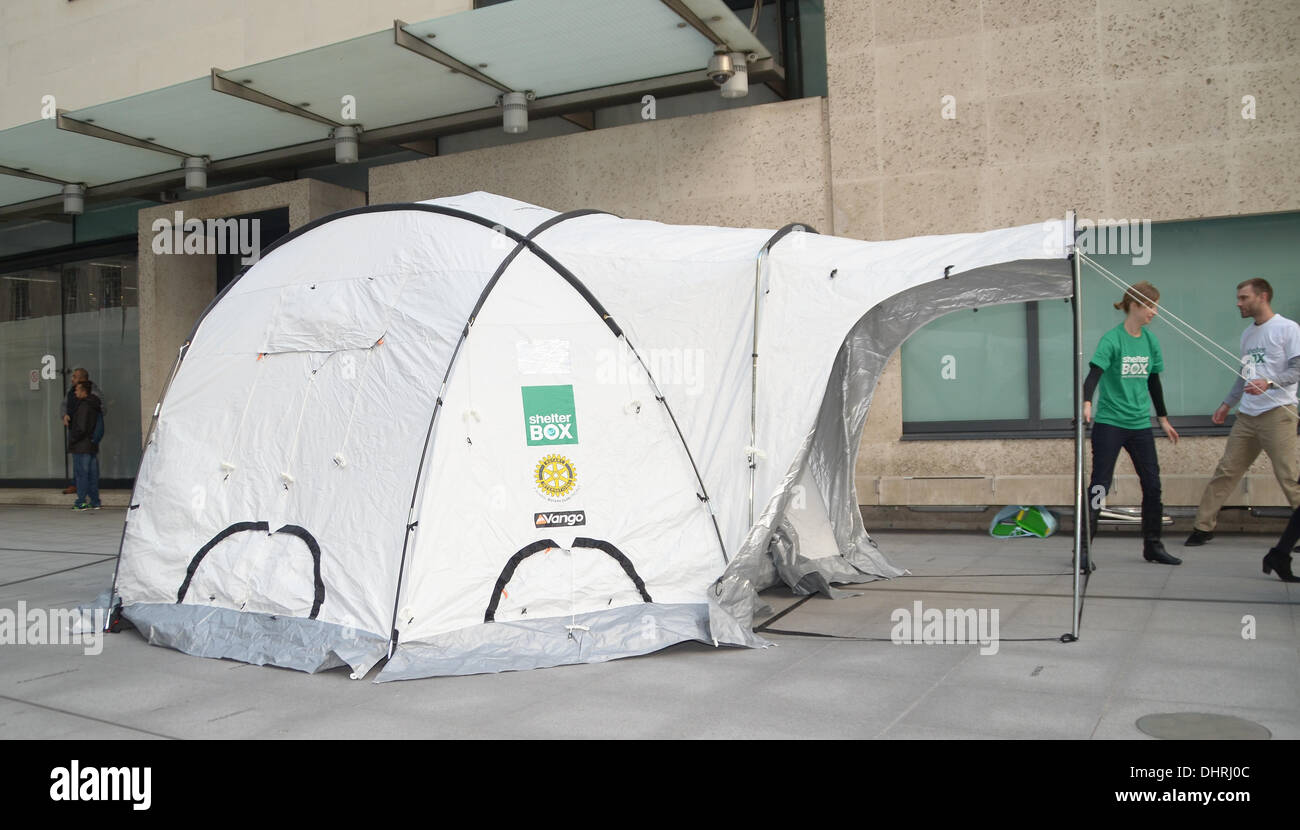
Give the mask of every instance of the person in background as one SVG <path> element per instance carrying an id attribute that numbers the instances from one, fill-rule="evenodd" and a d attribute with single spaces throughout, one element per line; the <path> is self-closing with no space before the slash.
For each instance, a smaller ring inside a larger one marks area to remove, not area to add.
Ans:
<path id="1" fill-rule="evenodd" d="M 1101 337 L 1084 386 L 1083 416 L 1086 423 L 1095 421 L 1091 434 L 1093 465 L 1087 496 L 1089 526 L 1080 555 L 1080 567 L 1085 574 L 1094 569 L 1089 555 L 1090 541 L 1096 534 L 1101 503 L 1111 488 L 1115 464 L 1121 448 L 1128 452 L 1141 483 L 1143 555 L 1147 561 L 1171 565 L 1181 565 L 1181 560 L 1168 554 L 1161 541 L 1163 506 L 1158 458 L 1149 414 L 1153 404 L 1162 430 L 1176 445 L 1179 436 L 1168 420 L 1159 374 L 1164 368 L 1161 348 L 1156 337 L 1145 328 L 1158 313 L 1159 290 L 1144 280 L 1129 287 L 1115 308 L 1125 312 L 1124 321 Z M 1091 398 L 1098 389 L 1101 394 L 1094 419 Z"/>
<path id="2" fill-rule="evenodd" d="M 106 412 L 101 392 L 89 378 L 88 372 L 85 368 L 79 367 L 72 370 L 72 383 L 67 392 L 64 400 L 61 404 L 61 419 L 65 428 L 70 428 L 72 419 L 78 404 L 78 400 L 75 394 L 76 385 L 81 382 L 91 382 L 91 393 L 100 398 L 101 415 Z M 65 494 L 76 493 L 75 476 L 73 482 L 63 490 Z"/>
<path id="3" fill-rule="evenodd" d="M 1277 480 L 1292 510 L 1300 507 L 1300 473 L 1297 466 L 1297 385 L 1300 380 L 1300 325 L 1271 310 L 1273 291 L 1266 279 L 1252 278 L 1237 285 L 1237 304 L 1242 318 L 1253 318 L 1240 337 L 1241 374 L 1227 396 L 1211 417 L 1214 424 L 1223 424 L 1232 406 L 1241 403 L 1221 458 L 1199 504 L 1193 530 L 1184 545 L 1201 546 L 1213 539 L 1219 511 L 1262 450 L 1269 457 Z"/>
<path id="4" fill-rule="evenodd" d="M 1300 540 L 1300 507 L 1293 511 L 1288 524 L 1276 545 L 1268 551 L 1263 560 L 1263 573 L 1267 575 L 1275 571 L 1280 579 L 1285 582 L 1300 582 L 1300 576 L 1296 576 L 1292 571 L 1292 560 L 1291 553 Z"/>
<path id="5" fill-rule="evenodd" d="M 69 424 L 69 449 L 73 456 L 74 475 L 77 489 L 77 500 L 72 509 L 79 511 L 101 509 L 99 486 L 98 444 L 94 437 L 100 420 L 101 406 L 99 398 L 92 394 L 90 381 L 79 381 L 74 388 L 77 403 Z"/>

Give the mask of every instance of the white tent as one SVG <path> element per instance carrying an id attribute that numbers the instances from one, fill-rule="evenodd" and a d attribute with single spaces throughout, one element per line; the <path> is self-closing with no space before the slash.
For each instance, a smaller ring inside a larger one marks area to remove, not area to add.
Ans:
<path id="1" fill-rule="evenodd" d="M 1066 223 L 872 243 L 799 232 L 673 226 L 585 211 L 563 215 L 502 197 L 476 193 L 417 204 L 371 206 L 323 218 L 281 240 L 209 307 L 183 348 L 152 428 L 127 516 L 114 599 L 151 641 L 195 654 L 314 670 L 347 664 L 358 678 L 387 655 L 379 680 L 540 667 L 642 654 L 685 640 L 748 645 L 762 643 L 751 631 L 757 592 L 781 579 L 801 593 L 897 575 L 864 530 L 853 480 L 856 452 L 873 388 L 887 358 L 923 323 L 955 309 L 1071 295 Z"/>

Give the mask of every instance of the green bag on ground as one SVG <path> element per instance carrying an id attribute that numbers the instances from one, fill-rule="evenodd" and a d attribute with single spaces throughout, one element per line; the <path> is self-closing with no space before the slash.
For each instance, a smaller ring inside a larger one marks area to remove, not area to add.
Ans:
<path id="1" fill-rule="evenodd" d="M 1031 536 L 1045 539 L 1057 530 L 1057 518 L 1044 506 L 1011 505 L 1004 508 L 995 515 L 990 527 L 990 535 L 999 538 L 1015 538 Z"/>

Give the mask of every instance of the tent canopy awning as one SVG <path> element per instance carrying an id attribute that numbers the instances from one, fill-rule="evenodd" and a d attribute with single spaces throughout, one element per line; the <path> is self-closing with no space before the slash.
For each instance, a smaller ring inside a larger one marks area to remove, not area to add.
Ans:
<path id="1" fill-rule="evenodd" d="M 717 46 L 754 55 L 754 77 L 780 76 L 769 51 L 721 0 L 533 0 L 507 3 L 415 23 L 394 22 L 393 28 L 249 66 L 213 69 L 210 75 L 115 101 L 93 105 L 0 131 L 0 215 L 53 207 L 62 183 L 87 184 L 92 196 L 132 195 L 129 186 L 156 187 L 180 179 L 185 156 L 208 157 L 214 173 L 293 161 L 327 162 L 332 151 L 331 131 L 340 125 L 359 126 L 374 152 L 390 152 L 413 140 L 500 123 L 499 95 L 509 91 L 533 93 L 533 118 L 584 110 L 658 90 L 674 92 L 709 86 L 704 69 Z"/>

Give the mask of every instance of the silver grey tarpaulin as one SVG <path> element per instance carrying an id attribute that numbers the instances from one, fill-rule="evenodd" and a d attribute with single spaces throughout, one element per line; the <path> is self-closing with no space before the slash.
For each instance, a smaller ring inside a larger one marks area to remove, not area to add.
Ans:
<path id="1" fill-rule="evenodd" d="M 497 672 L 549 667 L 570 664 L 599 662 L 649 653 L 689 639 L 712 643 L 708 630 L 708 610 L 705 604 L 642 603 L 568 617 L 555 617 L 523 621 L 496 621 L 449 632 L 427 641 L 402 643 L 380 673 L 376 682 L 438 676 Z"/>
<path id="2" fill-rule="evenodd" d="M 357 674 L 364 675 L 386 652 L 389 640 L 385 637 L 357 629 L 310 619 L 247 612 L 194 604 L 141 603 L 123 607 L 123 615 L 142 632 L 151 644 L 171 647 L 191 655 L 233 659 L 257 665 L 274 665 L 309 672 L 315 672 L 347 665 Z"/>

